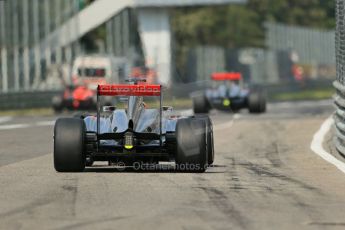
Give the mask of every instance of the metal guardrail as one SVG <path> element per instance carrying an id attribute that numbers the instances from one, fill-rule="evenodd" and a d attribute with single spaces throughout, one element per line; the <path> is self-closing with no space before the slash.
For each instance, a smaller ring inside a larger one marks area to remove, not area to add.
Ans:
<path id="1" fill-rule="evenodd" d="M 52 99 L 55 95 L 57 95 L 62 92 L 60 91 L 43 91 L 39 92 L 31 92 L 1 93 L 0 96 L 0 110 L 22 109 L 35 108 L 40 108 L 51 107 Z"/>
<path id="2" fill-rule="evenodd" d="M 337 93 L 334 96 L 334 100 L 336 107 L 336 111 L 334 115 L 334 119 L 336 131 L 335 145 L 337 150 L 343 154 L 345 154 L 345 86 L 340 83 L 341 82 L 335 81 L 333 84 L 336 89 Z"/>
<path id="3" fill-rule="evenodd" d="M 333 84 L 336 90 L 336 93 L 334 97 L 334 101 L 336 106 L 336 111 L 334 116 L 335 128 L 336 129 L 335 136 L 335 146 L 338 151 L 344 155 L 345 155 L 345 67 L 345 35 L 345 0 L 336 0 L 336 19 L 337 23 L 336 28 L 336 51 L 337 73 L 337 80 Z"/>

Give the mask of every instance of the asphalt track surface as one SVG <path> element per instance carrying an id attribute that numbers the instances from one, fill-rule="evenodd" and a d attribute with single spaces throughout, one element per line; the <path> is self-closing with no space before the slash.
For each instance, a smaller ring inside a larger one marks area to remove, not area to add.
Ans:
<path id="1" fill-rule="evenodd" d="M 312 152 L 309 147 L 314 134 L 323 122 L 334 110 L 330 100 L 322 102 L 307 102 L 271 104 L 267 114 L 256 116 L 244 112 L 236 116 L 224 113 L 212 112 L 212 117 L 215 127 L 215 142 L 216 156 L 215 165 L 204 174 L 178 173 L 171 171 L 137 172 L 99 166 L 87 169 L 84 173 L 58 173 L 54 171 L 52 158 L 53 136 L 53 122 L 57 117 L 26 117 L 0 118 L 0 229 L 195 229 L 199 230 L 214 229 L 345 229 L 345 175 Z"/>

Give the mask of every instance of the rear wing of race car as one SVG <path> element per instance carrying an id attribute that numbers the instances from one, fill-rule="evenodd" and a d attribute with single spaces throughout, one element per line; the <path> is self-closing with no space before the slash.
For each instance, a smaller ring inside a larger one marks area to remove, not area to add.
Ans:
<path id="1" fill-rule="evenodd" d="M 229 72 L 227 73 L 214 73 L 211 75 L 211 79 L 215 81 L 238 81 L 242 79 L 242 74 L 238 72 Z"/>
<path id="2" fill-rule="evenodd" d="M 100 85 L 98 86 L 98 90 L 97 92 L 98 96 L 161 96 L 161 85 Z"/>
<path id="3" fill-rule="evenodd" d="M 100 117 L 101 105 L 99 97 L 102 96 L 136 96 L 157 97 L 161 98 L 159 100 L 160 119 L 159 124 L 160 122 L 160 136 L 162 136 L 162 100 L 163 102 L 162 93 L 162 86 L 160 85 L 140 85 L 136 84 L 132 85 L 120 84 L 116 85 L 112 85 L 106 84 L 108 85 L 98 85 L 97 92 L 97 133 L 99 136 L 100 132 Z"/>

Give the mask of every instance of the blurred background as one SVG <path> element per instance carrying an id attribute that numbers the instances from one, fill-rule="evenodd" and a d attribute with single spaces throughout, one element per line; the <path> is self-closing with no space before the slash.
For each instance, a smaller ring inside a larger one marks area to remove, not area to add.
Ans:
<path id="1" fill-rule="evenodd" d="M 210 75 L 215 72 L 241 72 L 247 84 L 265 86 L 270 101 L 280 101 L 330 98 L 334 91 L 331 84 L 336 75 L 335 44 L 335 0 L 164 0 L 0 0 L 0 109 L 37 108 L 50 107 L 54 96 L 61 93 L 66 86 L 73 83 L 73 76 L 77 58 L 93 56 L 106 57 L 112 60 L 119 60 L 127 64 L 117 64 L 116 74 L 125 77 L 131 75 L 137 67 L 144 68 L 150 75 L 152 82 L 161 83 L 167 87 L 167 97 L 175 105 L 190 106 L 189 96 L 192 91 L 206 89 L 210 84 Z"/>

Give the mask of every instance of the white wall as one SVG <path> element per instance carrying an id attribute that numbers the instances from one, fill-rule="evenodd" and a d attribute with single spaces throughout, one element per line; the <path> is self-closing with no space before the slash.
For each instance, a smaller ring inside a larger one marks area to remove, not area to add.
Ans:
<path id="1" fill-rule="evenodd" d="M 161 8 L 142 8 L 138 10 L 138 14 L 139 32 L 141 39 L 144 53 L 148 67 L 153 67 L 157 72 L 160 83 L 164 85 L 169 85 L 171 82 L 171 39 L 171 31 L 168 10 Z"/>

